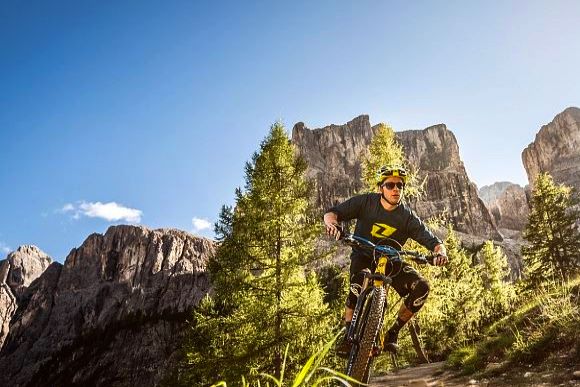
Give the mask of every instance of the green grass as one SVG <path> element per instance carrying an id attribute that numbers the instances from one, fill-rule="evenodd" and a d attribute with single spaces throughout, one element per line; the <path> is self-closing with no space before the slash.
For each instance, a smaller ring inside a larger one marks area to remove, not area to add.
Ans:
<path id="1" fill-rule="evenodd" d="M 351 386 L 350 382 L 359 385 L 356 380 L 342 373 L 322 365 L 330 350 L 338 337 L 344 335 L 344 328 L 330 341 L 321 349 L 312 355 L 297 374 L 292 379 L 285 380 L 285 368 L 288 351 L 288 346 L 286 349 L 280 377 L 279 379 L 272 375 L 263 373 L 251 380 L 241 376 L 241 387 L 303 387 L 310 386 L 314 387 L 341 384 L 345 386 Z M 228 387 L 226 381 L 221 381 L 212 385 L 211 387 Z"/>
<path id="2" fill-rule="evenodd" d="M 484 370 L 487 364 L 492 362 L 503 364 L 497 371 L 501 371 L 514 364 L 539 364 L 558 351 L 563 351 L 580 356 L 580 345 L 577 338 L 580 334 L 580 277 L 562 285 L 555 286 L 548 290 L 539 291 L 534 294 L 514 312 L 497 321 L 485 331 L 485 339 L 473 345 L 463 347 L 452 352 L 448 359 L 448 365 L 454 368 L 461 369 L 465 375 Z"/>

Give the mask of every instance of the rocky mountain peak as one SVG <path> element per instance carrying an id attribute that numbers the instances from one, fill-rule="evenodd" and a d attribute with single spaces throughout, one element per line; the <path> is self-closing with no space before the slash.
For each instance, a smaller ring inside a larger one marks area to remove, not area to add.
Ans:
<path id="1" fill-rule="evenodd" d="M 24 245 L 19 247 L 16 251 L 10 252 L 5 260 L 0 261 L 0 347 L 1 349 L 9 331 L 10 322 L 16 311 L 19 303 L 27 289 L 46 269 L 52 262 L 51 258 L 37 247 L 32 245 Z"/>
<path id="2" fill-rule="evenodd" d="M 488 239 L 502 240 L 502 236 L 497 229 L 494 221 L 486 206 L 479 197 L 475 184 L 470 181 L 459 152 L 459 145 L 454 134 L 443 123 L 420 130 L 413 130 L 398 132 L 396 137 L 402 145 L 408 160 L 419 168 L 419 177 L 425 181 L 425 193 L 421 199 L 412 201 L 412 205 L 419 216 L 425 219 L 442 214 L 450 220 L 456 230 L 468 234 Z"/>
<path id="3" fill-rule="evenodd" d="M 559 114 L 548 124 L 541 127 L 534 140 L 522 153 L 522 160 L 528 176 L 531 187 L 540 172 L 547 172 L 551 174 L 556 182 L 565 184 L 580 189 L 580 109 L 576 107 L 569 107 Z"/>
<path id="4" fill-rule="evenodd" d="M 402 142 L 405 147 L 405 153 L 409 161 L 423 170 L 436 171 L 443 171 L 447 169 L 466 171 L 459 155 L 459 146 L 454 134 L 443 124 L 438 124 L 422 130 L 408 130 L 397 133 L 397 138 Z"/>
<path id="5" fill-rule="evenodd" d="M 498 182 L 491 185 L 482 187 L 479 191 L 480 196 L 487 205 L 503 235 L 519 238 L 517 234 L 521 232 L 527 223 L 529 214 L 529 209 L 527 196 L 525 188 L 510 182 Z"/>
<path id="6" fill-rule="evenodd" d="M 53 263 L 26 291 L 10 325 L 10 330 L 0 354 L 0 385 L 27 386 L 53 385 L 88 384 L 107 386 L 136 385 L 145 386 L 158 385 L 163 375 L 176 362 L 179 344 L 184 337 L 185 323 L 192 310 L 209 291 L 210 285 L 205 269 L 207 261 L 215 250 L 214 242 L 182 231 L 170 229 L 151 230 L 141 226 L 113 226 L 104 234 L 91 234 L 81 246 L 72 250 L 63 265 Z"/>
<path id="7" fill-rule="evenodd" d="M 360 191 L 363 186 L 361 180 L 362 170 L 359 160 L 362 153 L 366 151 L 373 135 L 373 129 L 370 124 L 369 115 L 361 115 L 343 125 L 332 124 L 319 129 L 308 129 L 302 121 L 294 125 L 292 133 L 292 139 L 299 153 L 308 161 L 309 167 L 306 174 L 315 184 L 317 205 L 322 209 L 328 208 L 340 201 L 344 200 Z"/>
<path id="8" fill-rule="evenodd" d="M 496 182 L 490 185 L 482 186 L 479 190 L 479 195 L 482 200 L 488 205 L 495 201 L 498 197 L 502 195 L 508 187 L 515 185 L 516 184 L 506 181 Z"/>
<path id="9" fill-rule="evenodd" d="M 39 277 L 52 262 L 52 258 L 35 246 L 31 245 L 21 245 L 16 251 L 9 253 L 6 259 L 0 262 L 0 280 L 7 284 L 16 298 L 20 298 L 24 291 L 35 279 Z"/>

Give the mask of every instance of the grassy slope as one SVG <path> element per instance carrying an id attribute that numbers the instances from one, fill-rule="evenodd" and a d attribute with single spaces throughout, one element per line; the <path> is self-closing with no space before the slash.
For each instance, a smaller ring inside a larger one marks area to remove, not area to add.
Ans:
<path id="1" fill-rule="evenodd" d="M 572 371 L 579 368 L 580 358 L 580 276 L 566 284 L 542 291 L 530 296 L 516 311 L 500 320 L 486 330 L 485 339 L 473 346 L 465 347 L 453 352 L 449 357 L 448 364 L 456 368 L 461 368 L 466 375 L 475 373 L 483 377 L 492 377 L 501 375 L 505 378 L 513 378 L 527 370 L 533 373 L 545 373 L 544 378 L 550 378 L 554 382 L 570 377 Z M 518 384 L 516 380 L 512 380 L 514 385 Z"/>

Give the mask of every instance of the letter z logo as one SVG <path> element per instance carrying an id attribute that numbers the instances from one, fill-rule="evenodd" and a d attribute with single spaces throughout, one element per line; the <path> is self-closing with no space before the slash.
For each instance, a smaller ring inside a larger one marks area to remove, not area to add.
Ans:
<path id="1" fill-rule="evenodd" d="M 385 238 L 391 236 L 397 229 L 386 224 L 376 223 L 372 226 L 371 234 L 372 236 L 380 238 Z"/>

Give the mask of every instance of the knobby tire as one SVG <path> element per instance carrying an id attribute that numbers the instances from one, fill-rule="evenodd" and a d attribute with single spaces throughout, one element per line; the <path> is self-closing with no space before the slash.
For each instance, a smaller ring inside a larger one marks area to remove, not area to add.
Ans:
<path id="1" fill-rule="evenodd" d="M 382 325 L 384 308 L 386 295 L 386 291 L 384 287 L 374 288 L 369 296 L 372 300 L 369 311 L 361 316 L 361 332 L 359 336 L 359 342 L 358 346 L 355 344 L 351 353 L 349 364 L 351 365 L 347 373 L 355 379 L 367 384 L 370 377 L 370 369 L 372 362 L 372 352 Z M 366 318 L 363 317 L 366 313 Z"/>

